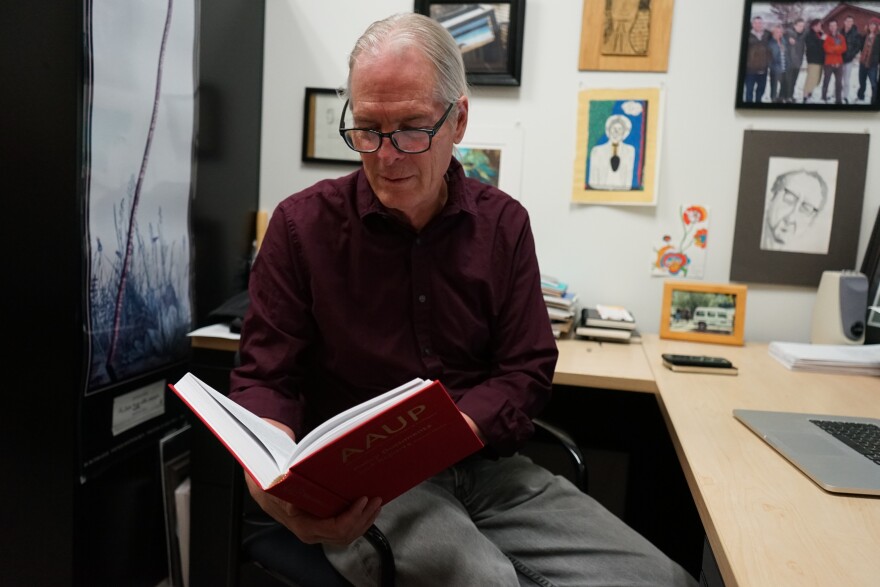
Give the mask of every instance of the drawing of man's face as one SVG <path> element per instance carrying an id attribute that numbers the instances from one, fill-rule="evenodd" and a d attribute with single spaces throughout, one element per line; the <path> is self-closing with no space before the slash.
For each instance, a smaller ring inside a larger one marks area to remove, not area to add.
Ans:
<path id="1" fill-rule="evenodd" d="M 824 207 L 827 197 L 827 186 L 820 176 L 814 172 L 800 170 L 780 175 L 772 187 L 772 196 L 765 214 L 765 233 L 769 233 L 769 244 L 783 249 L 792 239 L 801 234 L 810 227 Z"/>
<path id="2" fill-rule="evenodd" d="M 606 121 L 606 133 L 610 141 L 614 144 L 618 144 L 624 140 L 629 135 L 630 129 L 630 123 L 624 116 L 618 115 L 613 115 Z"/>

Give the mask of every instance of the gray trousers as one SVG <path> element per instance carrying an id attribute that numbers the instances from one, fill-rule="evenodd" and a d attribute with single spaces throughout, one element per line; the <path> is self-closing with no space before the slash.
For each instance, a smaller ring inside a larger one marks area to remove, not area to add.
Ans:
<path id="1" fill-rule="evenodd" d="M 443 587 L 539 585 L 544 586 L 697 586 L 696 581 L 658 549 L 566 479 L 554 475 L 522 455 L 496 460 L 471 457 L 384 505 L 376 524 L 386 535 L 395 553 L 397 586 Z M 366 539 L 360 538 L 347 547 L 323 547 L 332 565 L 356 586 L 372 586 L 378 583 L 378 556 Z"/>

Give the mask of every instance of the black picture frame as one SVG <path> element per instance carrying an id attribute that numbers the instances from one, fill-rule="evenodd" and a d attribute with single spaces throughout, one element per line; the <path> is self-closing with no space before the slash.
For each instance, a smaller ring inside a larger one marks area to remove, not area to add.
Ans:
<path id="1" fill-rule="evenodd" d="M 865 344 L 880 344 L 880 311 L 870 310 L 871 306 L 880 306 L 880 208 L 878 210 L 870 237 L 868 242 L 860 270 L 868 279 L 868 307 L 866 311 L 866 321 Z"/>
<path id="2" fill-rule="evenodd" d="M 337 90 L 329 88 L 305 87 L 302 150 L 302 162 L 353 165 L 361 165 L 361 158 L 359 153 L 350 149 L 339 134 L 339 122 L 345 102 L 339 96 Z"/>
<path id="3" fill-rule="evenodd" d="M 516 86 L 521 85 L 522 52 L 524 35 L 525 0 L 514 0 L 486 3 L 464 3 L 459 1 L 437 0 L 415 0 L 414 11 L 430 17 L 444 25 L 459 42 L 465 63 L 468 84 L 475 85 Z"/>
<path id="4" fill-rule="evenodd" d="M 745 0 L 741 36 L 739 67 L 736 88 L 736 108 L 764 110 L 813 110 L 875 112 L 880 110 L 880 98 L 875 94 L 869 81 L 865 81 L 864 102 L 858 102 L 859 72 L 858 56 L 854 56 L 850 69 L 828 77 L 827 102 L 821 100 L 826 77 L 823 64 L 809 64 L 806 45 L 811 35 L 810 21 L 818 19 L 827 35 L 830 20 L 838 21 L 840 31 L 847 16 L 852 16 L 859 34 L 864 34 L 871 19 L 880 19 L 880 10 L 876 9 L 876 2 L 778 1 L 774 2 Z M 788 69 L 788 75 L 778 72 L 781 66 L 764 68 L 764 74 L 758 67 L 762 60 L 774 60 L 773 55 L 782 55 L 778 50 L 769 51 L 772 44 L 772 29 L 778 25 L 783 29 L 783 47 L 790 38 L 797 41 L 794 45 L 788 44 L 788 60 L 801 60 L 796 75 L 791 75 L 792 69 Z M 761 17 L 769 53 L 762 54 L 756 42 L 758 37 L 752 33 L 752 21 L 753 17 Z M 834 88 L 838 80 L 845 77 L 849 83 L 839 104 L 836 99 Z M 816 77 L 810 70 L 819 74 L 819 81 L 807 99 L 804 94 Z M 799 33 L 793 28 L 797 19 L 804 19 L 803 33 Z M 818 55 L 818 50 L 811 50 L 809 55 Z M 752 55 L 752 67 L 748 66 Z M 754 99 L 760 90 L 761 95 Z"/>
<path id="5" fill-rule="evenodd" d="M 730 279 L 734 281 L 818 287 L 823 270 L 855 269 L 866 176 L 869 138 L 868 133 L 822 133 L 748 130 L 744 133 L 739 191 L 734 234 Z M 805 250 L 798 242 L 774 248 L 762 241 L 766 216 L 770 218 L 770 207 L 776 181 L 782 174 L 777 171 L 804 169 L 814 173 L 824 173 L 830 164 L 835 166 L 834 182 L 830 173 L 826 173 L 829 205 L 820 208 L 812 228 L 814 237 L 819 236 L 821 250 Z"/>

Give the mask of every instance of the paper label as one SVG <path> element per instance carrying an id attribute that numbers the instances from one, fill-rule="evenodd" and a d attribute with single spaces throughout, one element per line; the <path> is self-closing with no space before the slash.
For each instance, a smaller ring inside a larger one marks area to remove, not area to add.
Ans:
<path id="1" fill-rule="evenodd" d="M 115 398 L 113 402 L 112 427 L 112 435 L 116 436 L 150 419 L 164 414 L 165 381 L 161 380 Z"/>

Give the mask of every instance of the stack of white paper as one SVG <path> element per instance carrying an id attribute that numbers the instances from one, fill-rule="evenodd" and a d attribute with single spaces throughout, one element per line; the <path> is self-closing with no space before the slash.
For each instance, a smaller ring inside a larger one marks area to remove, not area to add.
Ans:
<path id="1" fill-rule="evenodd" d="M 824 345 L 786 342 L 771 342 L 769 346 L 769 354 L 791 370 L 796 370 L 880 376 L 880 344 L 864 345 Z"/>

